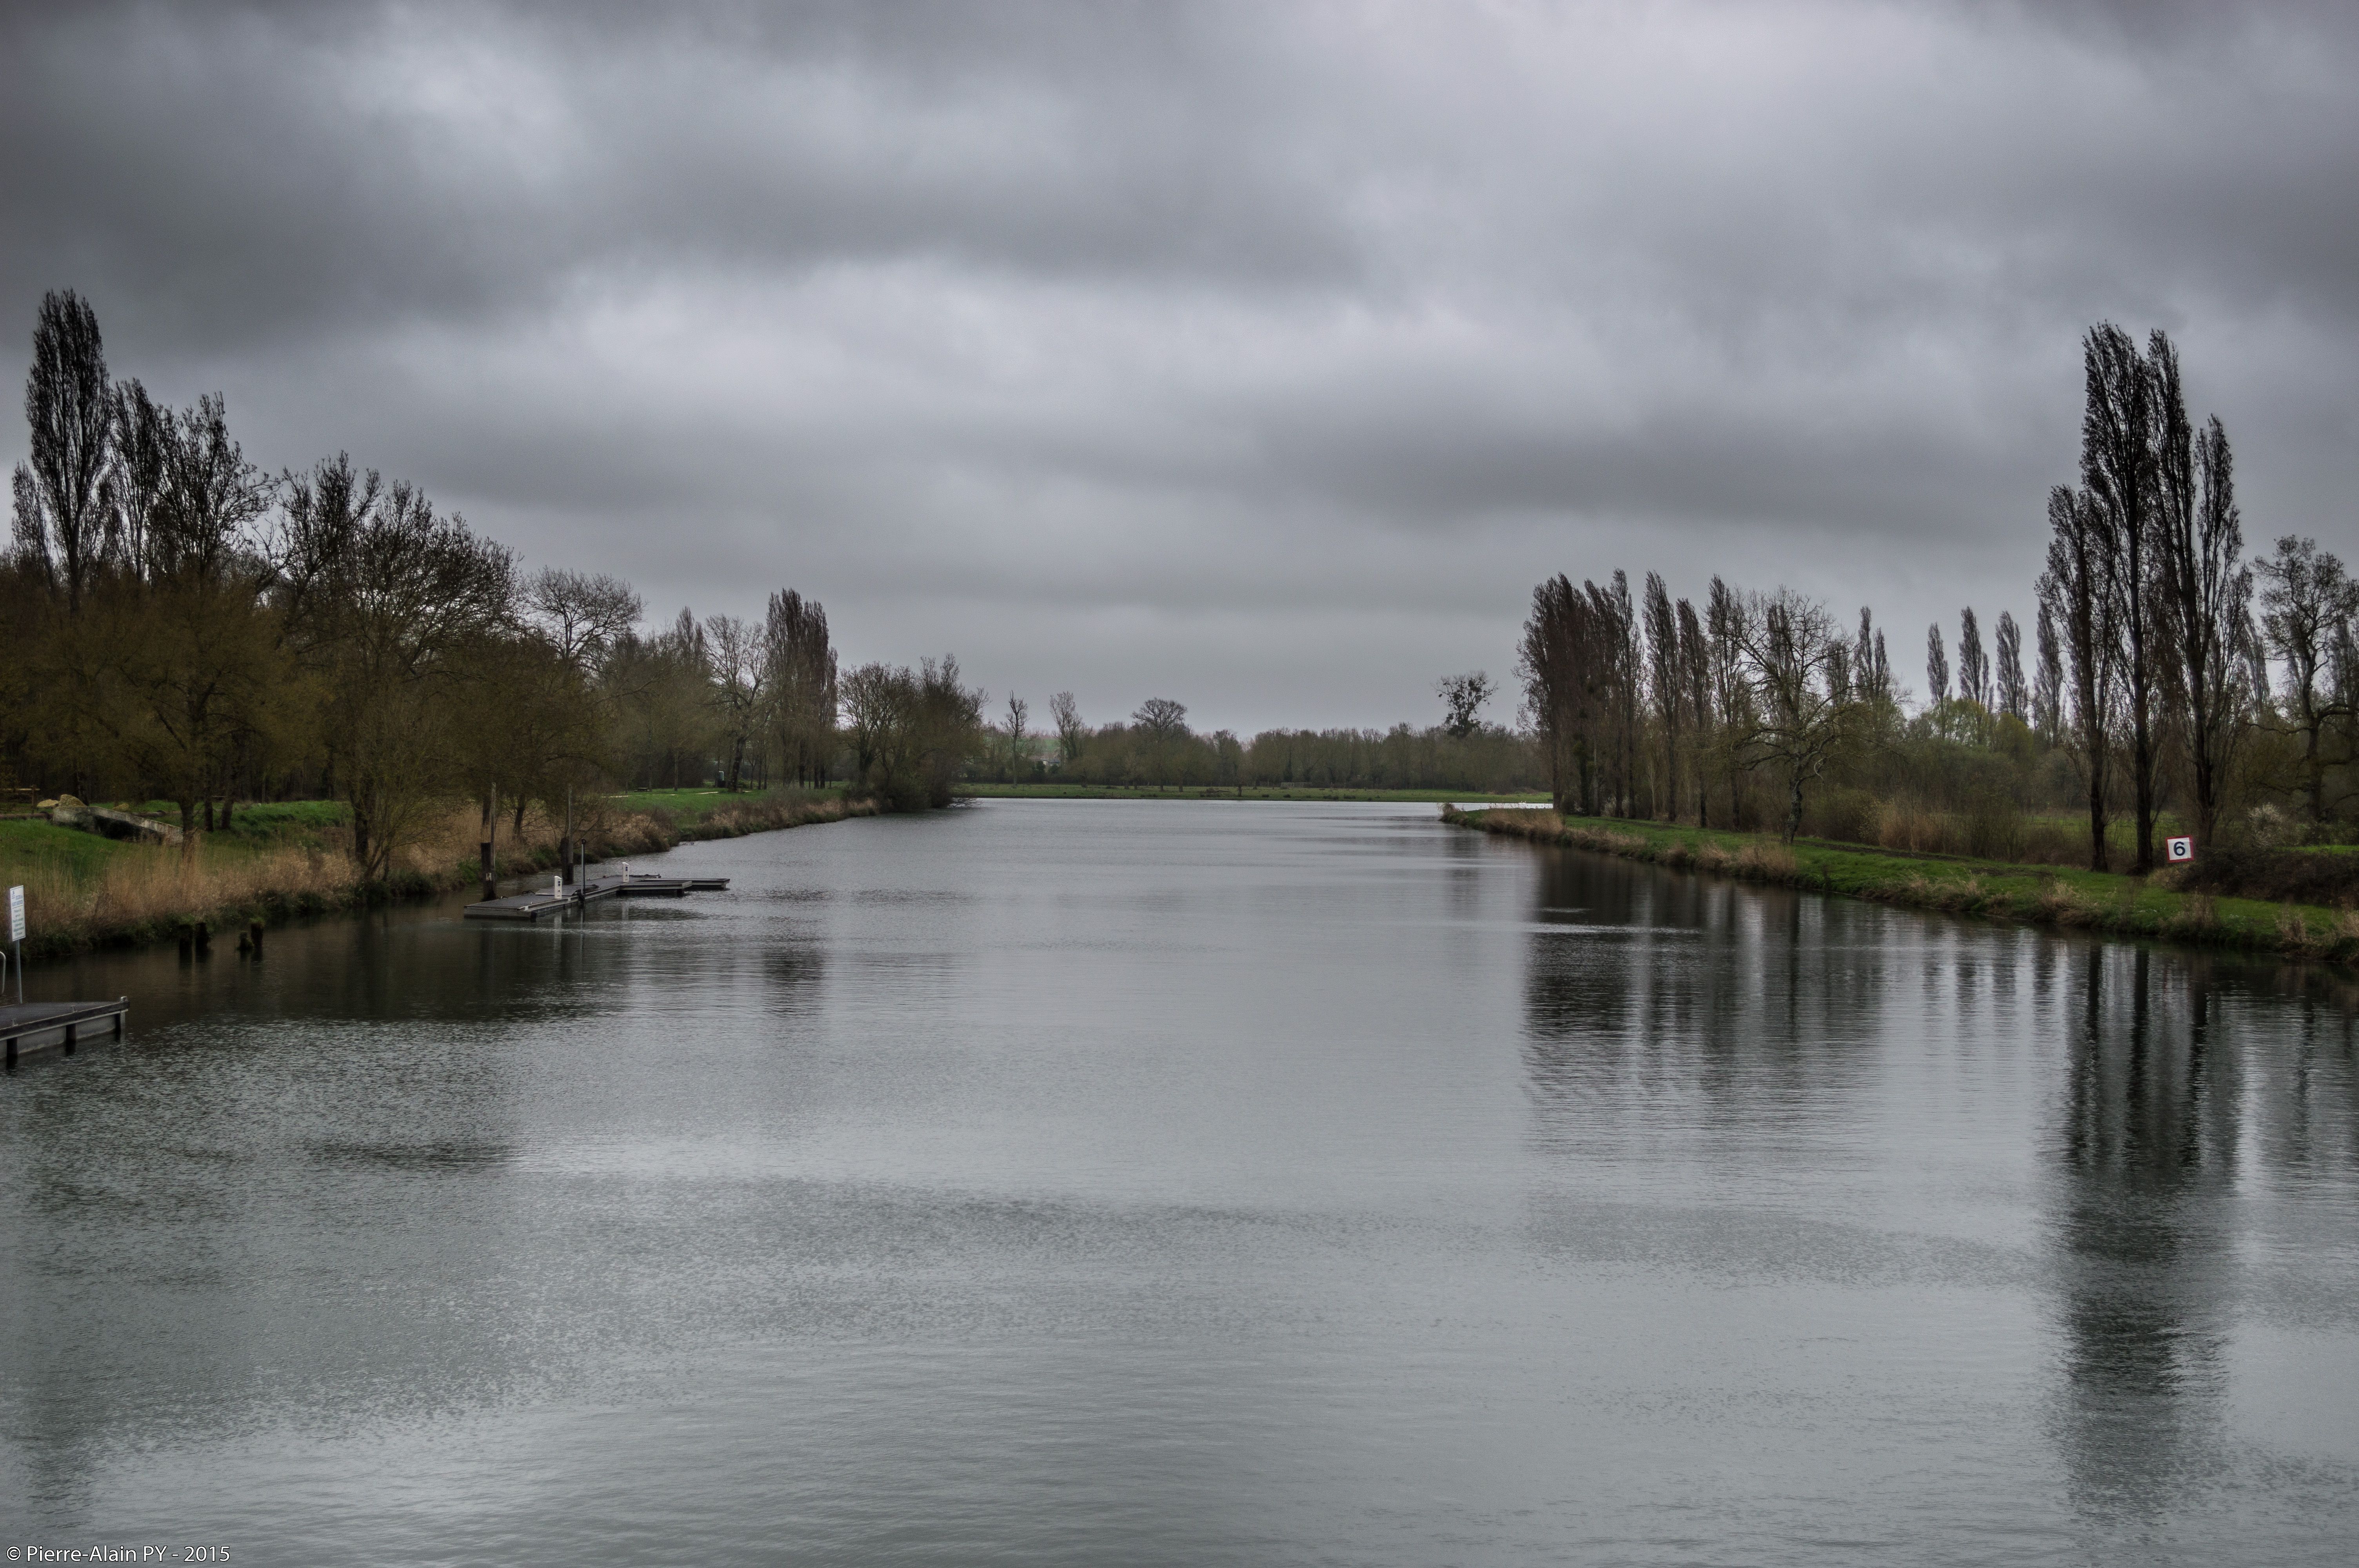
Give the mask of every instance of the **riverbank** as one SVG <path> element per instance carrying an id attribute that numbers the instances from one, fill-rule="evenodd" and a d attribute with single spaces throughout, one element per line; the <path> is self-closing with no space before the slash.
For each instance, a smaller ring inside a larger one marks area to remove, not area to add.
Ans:
<path id="1" fill-rule="evenodd" d="M 26 886 L 28 957 L 171 941 L 193 923 L 204 922 L 226 939 L 254 918 L 271 924 L 396 901 L 429 898 L 476 885 L 480 876 L 480 814 L 475 806 L 455 806 L 399 850 L 392 875 L 383 883 L 364 883 L 349 858 L 342 813 L 331 802 L 244 806 L 236 828 L 207 835 L 190 857 L 173 848 L 114 840 L 37 819 L 0 820 L 0 882 Z M 576 823 L 589 854 L 600 860 L 658 852 L 687 841 L 730 838 L 873 814 L 877 807 L 838 792 L 784 791 L 752 796 L 709 791 L 669 791 L 593 798 L 583 803 Z M 506 879 L 558 866 L 563 818 L 535 807 L 527 812 L 521 833 L 507 812 L 499 823 L 495 873 Z"/>
<path id="2" fill-rule="evenodd" d="M 2164 871 L 2151 878 L 1951 857 L 1901 854 L 1817 840 L 1779 841 L 1752 835 L 1632 820 L 1565 817 L 1547 809 L 1462 810 L 1445 804 L 1441 818 L 1458 827 L 1667 866 L 1883 903 L 2051 927 L 2189 943 L 2345 963 L 2359 959 L 2359 912 L 2177 891 Z"/>
<path id="3" fill-rule="evenodd" d="M 1470 802 L 1502 804 L 1547 801 L 1545 793 L 1481 795 L 1438 789 L 1390 789 L 1277 785 L 1154 787 L 1048 783 L 1000 784 L 963 783 L 955 791 L 961 798 L 1136 800 L 1205 800 L 1380 802 L 1427 804 Z"/>

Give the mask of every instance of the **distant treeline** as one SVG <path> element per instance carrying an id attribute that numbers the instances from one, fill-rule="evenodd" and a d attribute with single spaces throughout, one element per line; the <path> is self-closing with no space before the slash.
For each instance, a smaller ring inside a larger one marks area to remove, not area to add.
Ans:
<path id="1" fill-rule="evenodd" d="M 762 622 L 683 612 L 668 630 L 640 633 L 641 598 L 614 578 L 555 569 L 524 573 L 513 553 L 439 511 L 421 491 L 337 458 L 271 477 L 245 458 L 217 395 L 179 411 L 156 403 L 138 381 L 111 381 L 94 312 L 71 291 L 43 298 L 26 390 L 30 459 L 13 474 L 13 546 L 0 568 L 0 782 L 25 793 L 173 800 L 188 843 L 241 800 L 333 796 L 351 806 L 351 853 L 365 876 L 381 877 L 429 814 L 466 797 L 515 813 L 601 785 L 825 784 L 843 774 L 897 806 L 936 804 L 979 741 L 981 695 L 959 687 L 954 660 L 912 671 L 874 665 L 840 678 L 823 608 L 789 589 L 772 593 Z M 857 719 L 848 745 L 837 712 L 848 694 Z"/>
<path id="2" fill-rule="evenodd" d="M 1052 780 L 1083 784 L 1159 788 L 1299 785 L 1314 787 L 1454 789 L 1473 793 L 1509 793 L 1539 788 L 1546 779 L 1530 736 L 1481 721 L 1478 714 L 1495 689 L 1487 676 L 1478 672 L 1440 682 L 1445 721 L 1420 730 L 1404 721 L 1388 730 L 1266 730 L 1244 741 L 1228 730 L 1200 733 L 1188 727 L 1186 706 L 1169 698 L 1150 698 L 1125 720 L 1088 726 L 1071 692 L 1060 692 L 1049 702 L 1054 747 L 1042 752 L 1032 744 L 1028 704 L 1012 694 L 989 747 L 970 764 L 973 776 L 1002 781 Z"/>
<path id="3" fill-rule="evenodd" d="M 2176 351 L 2158 330 L 2145 348 L 2108 323 L 2084 339 L 2085 406 L 2079 482 L 2052 490 L 2046 568 L 2034 586 L 2034 643 L 2027 664 L 2020 623 L 2003 611 L 1987 650 L 1973 610 L 1961 613 L 1954 672 L 1940 625 L 1927 630 L 1925 700 L 1911 709 L 1869 610 L 1849 629 L 1800 593 L 1740 591 L 1715 577 L 1701 611 L 1650 573 L 1636 595 L 1621 571 L 1602 585 L 1558 575 L 1537 588 L 1520 650 L 1527 708 L 1559 809 L 1800 832 L 1889 847 L 2108 865 L 2119 848 L 2137 872 L 2153 868 L 2167 813 L 2204 843 L 2338 838 L 2350 821 L 2359 729 L 2358 590 L 2336 558 L 2303 536 L 2282 536 L 2269 557 L 2246 563 L 2227 433 L 2215 416 L 2198 428 L 2187 417 Z M 2079 814 L 2077 831 L 2052 816 Z"/>

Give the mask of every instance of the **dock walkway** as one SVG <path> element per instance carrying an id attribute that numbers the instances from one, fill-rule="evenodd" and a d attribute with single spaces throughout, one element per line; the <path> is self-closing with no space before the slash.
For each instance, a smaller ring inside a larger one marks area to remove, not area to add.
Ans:
<path id="1" fill-rule="evenodd" d="M 21 1054 L 55 1047 L 71 1054 L 78 1040 L 95 1024 L 106 1024 L 113 1036 L 119 1039 L 125 1030 L 128 1008 L 128 996 L 107 1001 L 15 1004 L 0 1006 L 0 1039 L 5 1041 L 5 1066 L 14 1068 Z"/>
<path id="2" fill-rule="evenodd" d="M 555 892 L 544 888 L 466 905 L 463 912 L 467 918 L 536 921 L 544 914 L 562 914 L 566 911 L 611 897 L 683 896 L 693 891 L 727 891 L 728 878 L 667 877 L 657 873 L 636 873 L 626 876 L 585 879 L 579 888 L 565 888 Z"/>

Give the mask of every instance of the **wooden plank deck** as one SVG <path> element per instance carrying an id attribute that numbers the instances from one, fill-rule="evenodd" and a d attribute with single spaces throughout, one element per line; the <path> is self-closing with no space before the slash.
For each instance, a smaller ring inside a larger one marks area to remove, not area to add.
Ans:
<path id="1" fill-rule="evenodd" d="M 103 1024 L 114 1037 L 120 1038 L 127 1026 L 128 997 L 108 1001 L 16 1004 L 0 1006 L 0 1041 L 5 1041 L 5 1065 L 14 1068 L 21 1054 L 55 1047 L 71 1054 L 79 1039 L 91 1032 L 91 1026 Z"/>
<path id="2" fill-rule="evenodd" d="M 494 900 L 469 903 L 462 912 L 467 918 L 536 921 L 544 914 L 561 914 L 579 906 L 611 897 L 683 896 L 692 891 L 726 891 L 727 878 L 672 878 L 655 873 L 634 873 L 627 877 L 586 878 L 578 895 L 572 888 L 554 894 L 545 887 Z"/>

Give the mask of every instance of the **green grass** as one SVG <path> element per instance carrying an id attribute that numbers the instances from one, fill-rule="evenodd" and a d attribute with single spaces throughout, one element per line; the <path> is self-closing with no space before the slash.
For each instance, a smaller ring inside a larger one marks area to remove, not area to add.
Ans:
<path id="1" fill-rule="evenodd" d="M 60 872 L 81 881 L 101 875 L 106 866 L 121 857 L 142 852 L 142 847 L 84 831 L 59 827 L 43 820 L 20 818 L 0 821 L 0 873 L 13 885 L 38 867 Z"/>
<path id="2" fill-rule="evenodd" d="M 763 801 L 775 792 L 745 790 L 734 795 L 713 786 L 676 789 L 635 791 L 603 797 L 612 809 L 628 813 L 646 813 L 660 816 L 678 827 L 690 824 L 726 806 Z M 842 786 L 827 787 L 792 792 L 804 799 L 821 799 L 843 795 Z"/>
<path id="3" fill-rule="evenodd" d="M 2318 907 L 2180 892 L 2158 881 L 2121 874 L 1955 857 L 1898 853 L 1822 840 L 1799 839 L 1789 846 L 1755 835 L 1619 819 L 1558 817 L 1552 813 L 1468 812 L 1451 816 L 1466 826 L 1686 869 L 1712 871 L 1856 898 L 2028 923 L 2345 960 L 2359 957 L 2359 925 L 2343 912 Z"/>
<path id="4" fill-rule="evenodd" d="M 1071 799 L 1199 799 L 1305 801 L 1375 801 L 1434 804 L 1461 802 L 1473 804 L 1547 800 L 1545 793 L 1491 795 L 1459 790 L 1384 789 L 1298 785 L 1246 785 L 1241 794 L 1234 786 L 1124 786 L 1051 783 L 1003 784 L 962 783 L 955 791 L 960 796 L 979 798 Z"/>

